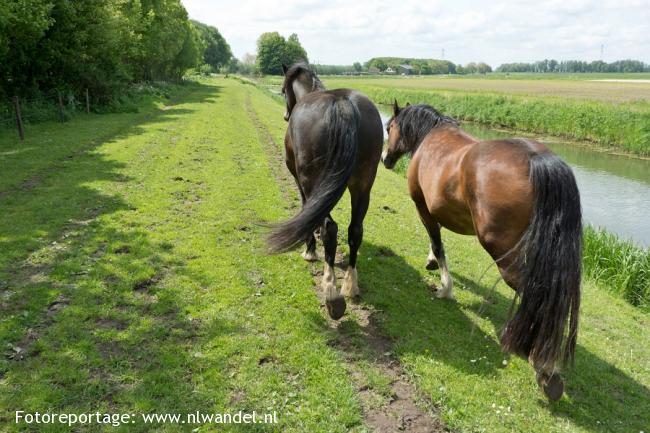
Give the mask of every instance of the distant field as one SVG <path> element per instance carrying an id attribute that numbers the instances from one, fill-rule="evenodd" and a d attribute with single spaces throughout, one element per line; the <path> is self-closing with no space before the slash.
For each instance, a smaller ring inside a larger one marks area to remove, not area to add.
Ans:
<path id="1" fill-rule="evenodd" d="M 505 74 L 496 73 L 483 76 L 472 75 L 407 76 L 321 76 L 328 88 L 366 86 L 420 90 L 435 90 L 439 92 L 470 92 L 504 94 L 521 96 L 552 97 L 593 100 L 617 103 L 638 101 L 643 105 L 650 100 L 650 73 L 574 74 Z M 281 86 L 282 77 L 268 76 L 259 80 L 264 84 L 271 86 Z M 630 80 L 628 81 L 603 81 L 601 80 Z"/>
<path id="2" fill-rule="evenodd" d="M 616 103 L 638 101 L 650 102 L 650 82 L 607 82 L 593 80 L 622 79 L 626 80 L 637 79 L 646 80 L 650 78 L 650 74 L 585 74 L 578 77 L 574 74 L 562 74 L 557 76 L 550 74 L 523 74 L 515 75 L 496 74 L 483 77 L 469 76 L 454 77 L 450 76 L 405 77 L 401 76 L 385 77 L 324 77 L 327 87 L 352 87 L 360 83 L 376 87 L 421 90 L 427 89 L 450 92 L 480 92 L 509 94 L 521 96 L 550 97 L 596 100 Z"/>

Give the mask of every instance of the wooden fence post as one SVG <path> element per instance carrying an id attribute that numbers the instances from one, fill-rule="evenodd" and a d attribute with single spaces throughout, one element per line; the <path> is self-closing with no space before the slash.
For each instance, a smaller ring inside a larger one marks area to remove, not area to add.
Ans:
<path id="1" fill-rule="evenodd" d="M 89 93 L 88 89 L 85 90 L 86 108 L 86 113 L 88 113 L 90 112 L 90 108 Z"/>
<path id="2" fill-rule="evenodd" d="M 16 96 L 14 97 L 14 101 L 16 120 L 17 126 L 19 134 L 21 141 L 24 141 L 24 133 L 22 120 L 20 106 L 19 98 L 20 97 Z"/>
<path id="3" fill-rule="evenodd" d="M 63 122 L 64 122 L 64 109 L 63 105 L 62 96 L 61 92 L 58 92 L 58 99 L 59 107 L 60 121 Z"/>

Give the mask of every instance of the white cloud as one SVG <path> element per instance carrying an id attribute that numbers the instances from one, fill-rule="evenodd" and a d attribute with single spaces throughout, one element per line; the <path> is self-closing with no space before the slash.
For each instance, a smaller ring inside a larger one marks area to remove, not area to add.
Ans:
<path id="1" fill-rule="evenodd" d="M 481 2 L 469 0 L 444 1 L 440 0 L 357 0 L 353 2 L 346 0 L 272 0 L 268 1 L 242 0 L 232 1 L 182 0 L 192 18 L 217 27 L 232 47 L 234 54 L 239 57 L 248 52 L 255 53 L 257 36 L 266 31 L 277 31 L 286 36 L 297 33 L 311 60 L 327 64 L 350 64 L 355 61 L 365 61 L 374 56 L 427 57 L 440 58 L 444 48 L 446 58 L 455 62 L 485 61 L 495 66 L 503 62 L 530 61 L 546 58 L 594 60 L 600 58 L 600 45 L 604 45 L 604 60 L 609 61 L 626 58 L 633 58 L 650 62 L 650 39 L 648 35 L 650 19 L 650 0 L 558 0 L 536 1 L 522 0 Z"/>

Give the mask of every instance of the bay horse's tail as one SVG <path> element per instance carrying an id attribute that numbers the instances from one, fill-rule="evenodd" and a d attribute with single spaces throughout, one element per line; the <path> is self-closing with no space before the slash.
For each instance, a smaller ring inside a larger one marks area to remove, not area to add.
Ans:
<path id="1" fill-rule="evenodd" d="M 328 141 L 327 154 L 322 156 L 322 162 L 312 161 L 323 165 L 320 175 L 299 213 L 289 220 L 277 226 L 271 233 L 267 240 L 269 252 L 273 254 L 287 251 L 296 247 L 320 226 L 344 193 L 355 163 L 358 145 L 359 112 L 357 107 L 346 97 L 341 97 L 334 100 L 325 113 Z"/>
<path id="2" fill-rule="evenodd" d="M 550 372 L 554 370 L 556 361 L 563 356 L 566 363 L 572 363 L 576 344 L 578 324 L 580 299 L 582 237 L 581 207 L 579 193 L 573 173 L 567 164 L 554 154 L 549 152 L 533 155 L 529 162 L 529 177 L 534 190 L 534 209 L 530 224 L 524 233 L 517 249 L 517 257 L 514 264 L 519 274 L 519 285 L 517 294 L 520 298 L 519 307 L 509 321 L 501 337 L 501 344 L 504 349 L 528 358 L 538 370 Z M 567 318 L 569 323 L 566 338 Z"/>

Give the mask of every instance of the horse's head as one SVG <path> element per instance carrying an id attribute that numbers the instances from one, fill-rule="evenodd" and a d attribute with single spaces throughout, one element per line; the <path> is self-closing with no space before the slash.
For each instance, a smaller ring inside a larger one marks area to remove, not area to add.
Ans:
<path id="1" fill-rule="evenodd" d="M 387 169 L 392 169 L 400 158 L 405 154 L 413 154 L 423 140 L 432 129 L 443 125 L 458 126 L 458 122 L 453 118 L 443 115 L 431 106 L 423 104 L 411 105 L 407 103 L 406 107 L 400 108 L 395 100 L 393 107 L 393 115 L 387 123 L 388 143 L 386 148 L 382 155 L 382 161 Z"/>
<path id="2" fill-rule="evenodd" d="M 401 133 L 401 129 L 398 120 L 403 109 L 398 106 L 397 100 L 395 100 L 393 106 L 393 115 L 387 122 L 386 127 L 388 138 L 388 143 L 385 150 L 382 154 L 381 159 L 385 167 L 389 169 L 393 168 L 402 155 L 408 151 L 404 144 L 404 140 Z M 407 107 L 411 104 L 407 103 Z"/>
<path id="3" fill-rule="evenodd" d="M 286 111 L 284 117 L 285 121 L 288 121 L 294 106 L 306 95 L 312 92 L 325 90 L 324 86 L 317 76 L 309 67 L 306 63 L 299 62 L 289 67 L 282 65 L 284 76 L 284 80 L 282 88 L 282 93 L 284 96 L 286 104 Z"/>

